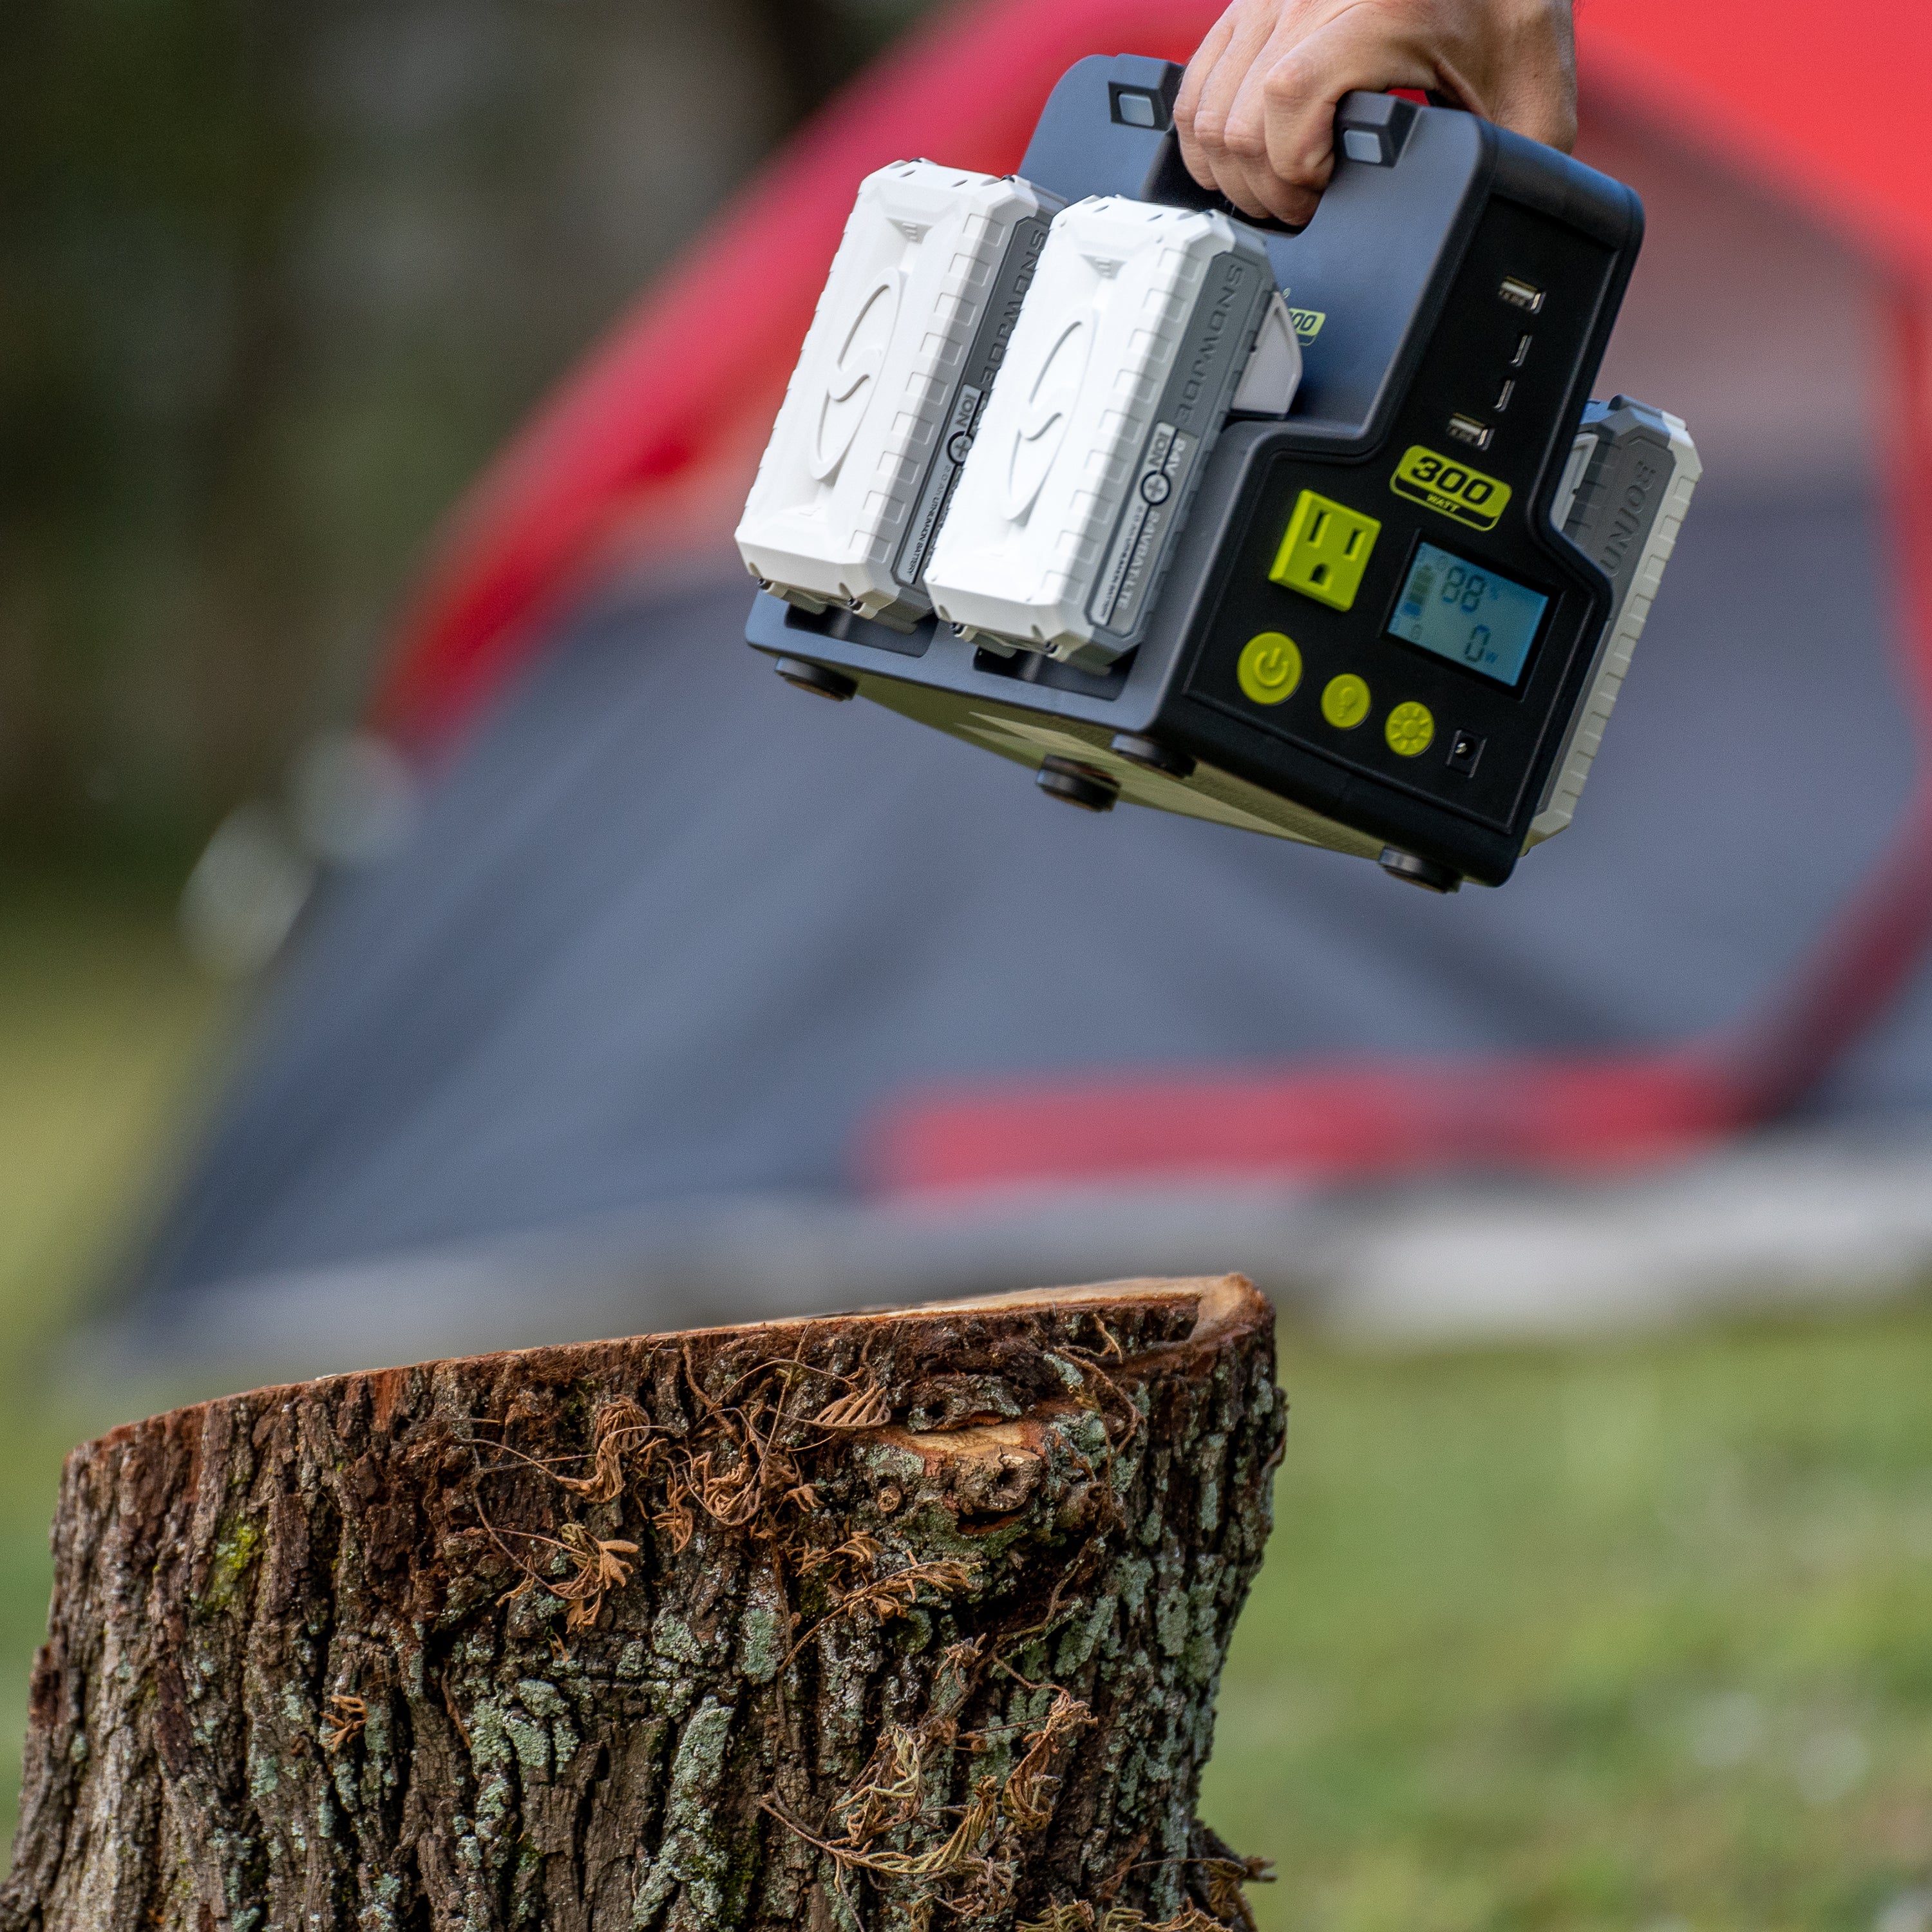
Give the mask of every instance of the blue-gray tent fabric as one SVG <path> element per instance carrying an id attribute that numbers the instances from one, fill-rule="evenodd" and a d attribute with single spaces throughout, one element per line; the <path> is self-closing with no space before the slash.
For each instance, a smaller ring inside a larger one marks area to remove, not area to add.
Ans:
<path id="1" fill-rule="evenodd" d="M 1888 572 L 1869 501 L 1698 505 L 1574 828 L 1526 857 L 1508 887 L 1436 899 L 1357 861 L 1129 807 L 1094 818 L 1046 800 L 1019 768 L 860 703 L 833 706 L 790 690 L 741 642 L 745 588 L 614 593 L 578 614 L 433 781 L 410 843 L 380 866 L 331 880 L 259 1008 L 238 1072 L 139 1276 L 150 1306 L 199 1286 L 747 1191 L 847 1190 L 854 1129 L 888 1096 L 931 1078 L 1003 1073 L 1225 1067 L 1336 1054 L 1424 1054 L 1664 1041 L 1742 1016 L 1817 936 L 1884 844 L 1914 777 L 1916 747 L 1889 653 Z M 1922 977 L 1900 1012 L 1834 1078 L 1818 1104 L 1842 1115 L 1932 1106 L 1932 982 Z"/>

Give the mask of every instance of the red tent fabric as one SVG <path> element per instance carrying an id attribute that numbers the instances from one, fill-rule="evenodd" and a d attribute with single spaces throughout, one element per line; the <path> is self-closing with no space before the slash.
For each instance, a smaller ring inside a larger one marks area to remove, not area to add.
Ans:
<path id="1" fill-rule="evenodd" d="M 1184 59 L 1220 10 L 1214 0 L 992 0 L 942 14 L 882 61 L 785 149 L 514 441 L 458 510 L 425 572 L 374 712 L 376 724 L 427 754 L 448 741 L 545 635 L 548 620 L 612 563 L 720 542 L 734 518 L 859 179 L 886 162 L 921 152 L 997 173 L 1014 167 L 1051 84 L 1078 57 L 1127 50 Z M 892 1190 L 1162 1174 L 1363 1174 L 1474 1165 L 1564 1167 L 1653 1158 L 1771 1116 L 1803 1094 L 1891 1004 L 1932 941 L 1932 782 L 1922 782 L 1887 858 L 1768 1010 L 1729 1033 L 1660 1054 L 1508 1059 L 1404 1072 L 1356 1064 L 1210 1079 L 1116 1078 L 915 1096 L 881 1118 L 863 1158 L 873 1182 Z M 1919 0 L 1844 0 L 1827 15 L 1790 0 L 1586 0 L 1579 26 L 1586 92 L 1695 145 L 1863 244 L 1896 286 L 1893 510 L 1909 624 L 1904 668 L 1923 728 L 1932 730 L 1932 156 L 1906 98 L 1875 86 L 1876 76 L 1932 72 L 1932 11 Z"/>
<path id="2" fill-rule="evenodd" d="M 1778 188 L 1799 208 L 1857 241 L 1921 290 L 1932 286 L 1932 152 L 1918 118 L 1918 88 L 1932 62 L 1932 11 L 1916 0 L 1837 0 L 1828 8 L 1786 0 L 1581 0 L 1579 10 L 1580 62 L 1585 88 L 1695 142 L 1743 176 Z"/>

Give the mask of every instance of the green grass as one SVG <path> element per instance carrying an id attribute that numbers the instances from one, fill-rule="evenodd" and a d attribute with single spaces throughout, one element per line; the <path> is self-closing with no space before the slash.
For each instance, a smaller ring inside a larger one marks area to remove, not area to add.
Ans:
<path id="1" fill-rule="evenodd" d="M 131 1236 L 192 1115 L 195 1071 L 210 1045 L 218 1000 L 175 946 L 170 907 L 155 894 L 58 880 L 0 878 L 0 1826 L 10 1840 L 29 1666 L 44 1628 L 50 1578 L 46 1539 L 64 1450 L 105 1420 L 78 1394 L 50 1393 L 51 1350 Z"/>
<path id="2" fill-rule="evenodd" d="M 1615 1352 L 1447 1355 L 1400 1361 L 1342 1359 L 1290 1339 L 1282 1372 L 1294 1404 L 1270 1553 L 1231 1659 L 1203 1811 L 1234 1844 L 1278 1860 L 1280 1882 L 1255 1895 L 1264 1926 L 1304 1932 L 1474 1932 L 1474 1928 L 1868 1928 L 1902 1894 L 1932 1881 L 1932 1318 L 1918 1311 L 1850 1324 L 1710 1335 Z"/>
<path id="3" fill-rule="evenodd" d="M 1294 1404 L 1271 1555 L 1237 1637 L 1203 1810 L 1234 1844 L 1276 1858 L 1281 1881 L 1254 1894 L 1269 1932 L 1925 1932 L 1902 1898 L 1932 1882 L 1932 1311 L 1850 1322 L 1716 1334 L 1624 1349 L 1352 1358 L 1288 1336 L 1281 1373 Z M 175 953 L 164 909 L 48 890 L 0 898 L 0 1736 L 17 1737 L 48 1586 L 44 1539 L 62 1450 L 107 1418 L 44 1392 L 45 1348 L 116 1250 L 176 1151 L 218 1004 Z M 11 1742 L 0 1745 L 0 1805 L 12 1811 Z"/>

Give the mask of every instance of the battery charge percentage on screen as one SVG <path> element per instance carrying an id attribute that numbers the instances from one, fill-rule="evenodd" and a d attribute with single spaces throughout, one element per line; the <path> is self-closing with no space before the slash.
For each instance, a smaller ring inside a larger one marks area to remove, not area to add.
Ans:
<path id="1" fill-rule="evenodd" d="M 1505 576 L 1479 568 L 1432 544 L 1420 543 L 1388 630 L 1396 637 L 1507 686 L 1519 682 L 1548 598 Z"/>
<path id="2" fill-rule="evenodd" d="M 1489 580 L 1483 573 L 1458 565 L 1447 572 L 1439 602 L 1456 608 L 1466 616 L 1479 612 Z M 1464 662 L 1492 673 L 1498 656 L 1492 643 L 1492 633 L 1490 626 L 1478 622 L 1472 626 L 1460 653 Z"/>

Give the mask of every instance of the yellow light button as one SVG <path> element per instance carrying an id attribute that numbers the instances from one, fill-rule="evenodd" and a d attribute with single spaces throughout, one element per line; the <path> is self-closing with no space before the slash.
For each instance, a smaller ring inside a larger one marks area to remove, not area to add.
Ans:
<path id="1" fill-rule="evenodd" d="M 1385 734 L 1388 746 L 1400 755 L 1412 758 L 1418 756 L 1427 748 L 1435 735 L 1433 716 L 1425 705 L 1412 700 L 1396 706 L 1386 721 Z"/>
<path id="2" fill-rule="evenodd" d="M 1244 695 L 1258 704 L 1274 704 L 1287 699 L 1299 685 L 1303 673 L 1302 655 L 1294 641 L 1279 632 L 1264 632 L 1252 638 L 1243 649 L 1237 664 L 1238 681 Z"/>
<path id="3" fill-rule="evenodd" d="M 1352 729 L 1360 724 L 1368 715 L 1372 701 L 1370 688 L 1363 678 L 1352 674 L 1342 674 L 1333 678 L 1324 688 L 1320 704 L 1324 719 L 1338 729 Z"/>

